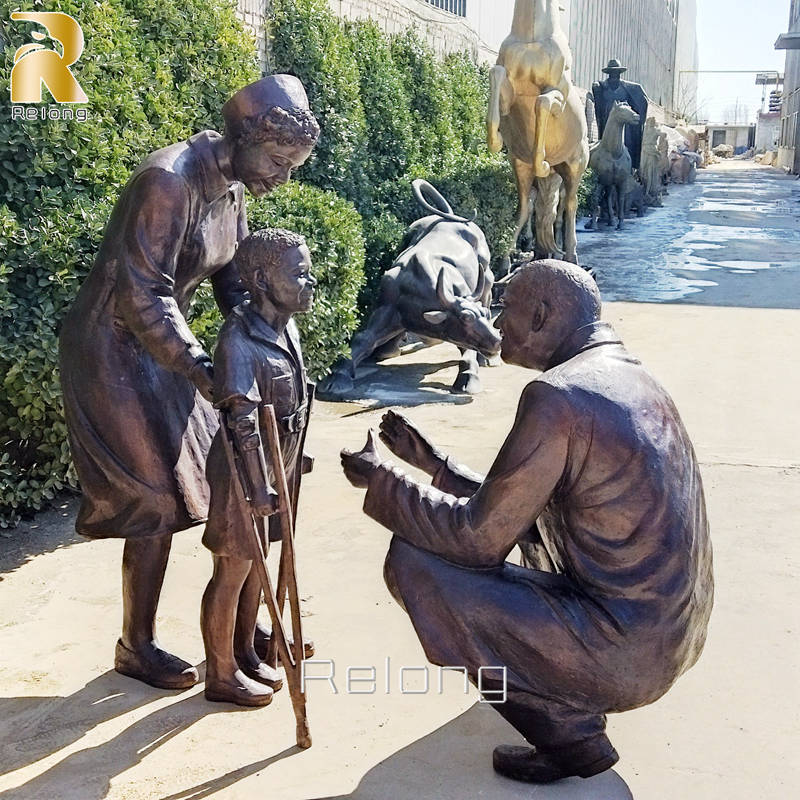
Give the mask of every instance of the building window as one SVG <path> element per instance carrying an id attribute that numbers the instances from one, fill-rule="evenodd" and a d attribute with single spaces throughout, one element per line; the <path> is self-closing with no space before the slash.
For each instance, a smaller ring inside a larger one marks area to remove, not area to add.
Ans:
<path id="1" fill-rule="evenodd" d="M 425 0 L 427 3 L 443 10 L 462 17 L 466 17 L 466 8 L 467 0 Z"/>

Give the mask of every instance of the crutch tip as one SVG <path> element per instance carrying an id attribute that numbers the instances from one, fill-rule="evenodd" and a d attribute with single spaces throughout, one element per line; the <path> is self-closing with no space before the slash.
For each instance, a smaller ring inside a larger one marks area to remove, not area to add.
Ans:
<path id="1" fill-rule="evenodd" d="M 297 747 L 301 749 L 309 749 L 312 745 L 312 740 L 310 734 L 297 735 Z"/>

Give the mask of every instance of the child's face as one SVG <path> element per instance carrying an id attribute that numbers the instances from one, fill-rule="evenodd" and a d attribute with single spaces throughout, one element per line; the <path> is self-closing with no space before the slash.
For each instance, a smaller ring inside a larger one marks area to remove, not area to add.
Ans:
<path id="1" fill-rule="evenodd" d="M 280 266 L 274 269 L 267 277 L 267 292 L 275 307 L 286 314 L 303 313 L 309 311 L 313 305 L 314 291 L 317 282 L 311 273 L 311 258 L 309 250 L 305 244 L 298 247 L 290 248 L 284 252 Z"/>

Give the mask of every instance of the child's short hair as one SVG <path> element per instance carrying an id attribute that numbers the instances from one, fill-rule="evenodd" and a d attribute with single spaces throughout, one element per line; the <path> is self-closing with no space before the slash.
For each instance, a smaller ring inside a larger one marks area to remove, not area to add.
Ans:
<path id="1" fill-rule="evenodd" d="M 306 245 L 306 240 L 302 235 L 283 229 L 273 228 L 259 230 L 253 233 L 240 242 L 235 257 L 235 261 L 242 279 L 245 283 L 250 284 L 256 271 L 261 270 L 268 274 L 279 265 L 284 254 L 290 249 Z"/>

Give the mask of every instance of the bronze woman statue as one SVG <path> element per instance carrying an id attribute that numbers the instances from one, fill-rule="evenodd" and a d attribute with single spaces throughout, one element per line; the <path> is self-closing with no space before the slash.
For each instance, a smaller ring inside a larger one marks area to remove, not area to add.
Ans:
<path id="1" fill-rule="evenodd" d="M 155 617 L 173 534 L 205 521 L 208 509 L 208 488 L 204 474 L 207 453 L 218 424 L 212 406 L 213 362 L 190 331 L 185 316 L 198 285 L 210 277 L 217 302 L 224 315 L 247 295 L 232 261 L 239 242 L 248 235 L 243 187 L 258 198 L 283 183 L 308 159 L 320 132 L 301 82 L 290 75 L 273 75 L 243 88 L 224 105 L 225 134 L 205 131 L 151 154 L 132 174 L 111 215 L 97 259 L 62 327 L 60 342 L 61 378 L 71 451 L 84 496 L 75 527 L 86 538 L 125 538 L 123 561 L 123 625 L 115 656 L 115 670 L 161 688 L 182 689 L 197 683 L 198 673 L 191 665 L 160 648 L 155 634 Z"/>

